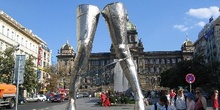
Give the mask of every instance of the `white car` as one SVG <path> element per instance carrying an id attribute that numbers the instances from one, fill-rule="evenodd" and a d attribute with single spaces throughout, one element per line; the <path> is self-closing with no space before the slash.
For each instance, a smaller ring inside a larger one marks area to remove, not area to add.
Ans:
<path id="1" fill-rule="evenodd" d="M 47 99 L 45 95 L 41 94 L 37 95 L 38 100 L 41 101 L 46 101 Z"/>

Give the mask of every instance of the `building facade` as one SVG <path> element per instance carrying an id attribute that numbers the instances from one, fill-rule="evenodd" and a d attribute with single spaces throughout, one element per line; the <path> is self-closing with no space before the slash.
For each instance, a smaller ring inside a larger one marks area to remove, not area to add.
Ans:
<path id="1" fill-rule="evenodd" d="M 160 88 L 159 86 L 160 80 L 160 73 L 168 69 L 174 65 L 179 61 L 192 59 L 194 48 L 193 42 L 192 42 L 187 38 L 183 43 L 180 50 L 176 51 L 150 51 L 144 52 L 144 47 L 143 43 L 141 39 L 138 39 L 138 33 L 136 29 L 136 26 L 134 25 L 130 22 L 128 22 L 127 27 L 127 33 L 128 43 L 133 59 L 137 65 L 137 68 L 138 76 L 142 89 L 148 90 Z M 101 88 L 108 87 L 113 87 L 114 85 L 114 75 L 119 74 L 116 72 L 114 72 L 115 65 L 114 61 L 118 61 L 117 60 L 113 46 L 111 44 L 110 48 L 110 52 L 91 53 L 89 61 L 88 70 L 82 81 L 81 89 L 83 88 L 87 89 L 97 87 L 103 87 Z M 58 63 L 60 66 L 60 63 L 65 64 L 73 64 L 75 54 L 72 47 L 68 44 L 71 48 L 68 52 L 72 52 L 70 56 L 66 55 L 62 55 L 63 49 L 62 51 L 63 48 L 60 49 L 60 53 L 58 53 L 57 58 Z M 69 61 L 71 62 L 73 63 L 69 63 Z M 67 66 L 68 67 L 71 65 Z"/>
<path id="2" fill-rule="evenodd" d="M 220 62 L 220 15 L 216 20 L 212 21 L 211 21 L 205 25 L 203 29 L 202 29 L 198 35 L 198 39 L 195 42 L 194 47 L 195 45 L 195 49 L 194 53 L 201 55 L 205 58 L 206 62 L 206 63 L 216 61 Z"/>
<path id="3" fill-rule="evenodd" d="M 39 37 L 33 33 L 31 32 L 33 31 L 26 28 L 20 24 L 15 20 L 4 12 L 0 10 L 0 51 L 4 51 L 6 48 L 11 47 L 18 47 L 18 49 L 19 50 L 15 51 L 15 55 L 25 55 L 26 57 L 27 58 L 31 56 L 33 57 L 33 62 L 36 68 L 36 71 L 38 68 L 38 81 L 42 83 L 44 79 L 43 78 L 43 74 L 45 74 L 45 72 L 42 72 L 43 68 L 47 66 L 51 65 L 51 56 L 52 52 L 47 46 L 46 42 L 44 41 Z"/>

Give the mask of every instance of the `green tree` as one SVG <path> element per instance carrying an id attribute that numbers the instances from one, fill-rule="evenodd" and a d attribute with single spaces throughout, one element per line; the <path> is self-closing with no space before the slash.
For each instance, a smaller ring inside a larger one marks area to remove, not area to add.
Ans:
<path id="1" fill-rule="evenodd" d="M 169 87 L 186 86 L 189 86 L 189 84 L 187 83 L 185 78 L 188 73 L 193 73 L 196 78 L 195 82 L 192 84 L 196 87 L 197 86 L 205 86 L 210 84 L 210 79 L 211 79 L 209 70 L 202 56 L 196 56 L 191 60 L 184 60 L 180 62 L 179 62 L 174 66 L 166 71 L 165 70 L 162 74 L 161 72 L 161 81 L 160 85 L 162 86 Z"/>
<path id="2" fill-rule="evenodd" d="M 1 52 L 0 53 L 0 82 L 8 83 L 12 83 L 13 76 L 14 74 L 13 75 L 14 70 L 14 66 L 15 62 L 14 57 L 15 48 L 13 48 L 9 47 L 11 48 L 6 48 L 5 51 Z"/>
<path id="3" fill-rule="evenodd" d="M 57 89 L 58 81 L 59 77 L 57 73 L 57 66 L 55 65 L 51 65 L 50 67 L 46 68 L 47 73 L 49 73 L 49 75 L 46 79 L 46 82 L 45 83 L 47 84 L 46 89 L 47 87 L 47 91 L 55 92 Z"/>
<path id="4" fill-rule="evenodd" d="M 28 59 L 26 59 L 25 66 L 24 81 L 23 85 L 24 87 L 27 91 L 27 92 L 31 92 L 34 88 L 35 90 L 38 84 L 37 78 L 37 74 L 36 67 L 33 62 L 33 57 L 31 56 L 30 55 Z"/>

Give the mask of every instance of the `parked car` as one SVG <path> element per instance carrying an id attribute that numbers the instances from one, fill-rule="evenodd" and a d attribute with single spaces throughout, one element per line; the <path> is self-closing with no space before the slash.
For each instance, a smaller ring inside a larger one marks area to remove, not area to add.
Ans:
<path id="1" fill-rule="evenodd" d="M 50 99 L 51 102 L 63 102 L 64 100 L 64 99 L 60 94 L 56 94 L 58 95 L 55 95 L 52 97 Z"/>
<path id="2" fill-rule="evenodd" d="M 87 92 L 82 92 L 83 97 L 89 97 L 89 93 Z"/>
<path id="3" fill-rule="evenodd" d="M 37 95 L 38 101 L 46 101 L 47 99 L 48 98 L 44 95 L 42 94 L 38 94 L 40 95 Z"/>
<path id="4" fill-rule="evenodd" d="M 39 100 L 37 96 L 32 96 L 34 97 L 30 97 L 26 99 L 28 103 L 29 102 L 38 102 Z"/>
<path id="5" fill-rule="evenodd" d="M 25 104 L 27 102 L 26 98 L 20 95 L 18 97 L 18 103 L 21 104 Z"/>

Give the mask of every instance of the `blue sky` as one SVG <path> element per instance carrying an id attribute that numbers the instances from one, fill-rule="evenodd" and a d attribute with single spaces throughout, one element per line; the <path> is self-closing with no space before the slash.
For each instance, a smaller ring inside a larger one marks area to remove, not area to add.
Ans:
<path id="1" fill-rule="evenodd" d="M 220 15 L 219 9 L 220 5 L 220 0 L 139 0 L 135 1 L 127 0 L 60 0 L 0 0 L 0 10 L 2 10 L 26 28 L 33 31 L 32 32 L 36 35 L 41 38 L 47 43 L 49 47 L 53 52 L 53 61 L 56 61 L 57 50 L 61 48 L 64 43 L 68 40 L 75 50 L 75 52 L 77 47 L 76 36 L 76 10 L 78 5 L 83 4 L 89 4 L 98 6 L 101 11 L 107 4 L 114 2 L 122 2 L 127 9 L 129 19 L 137 28 L 138 34 L 138 38 L 141 38 L 144 45 L 144 51 L 169 51 L 180 50 L 181 45 L 186 39 L 186 34 L 191 41 L 195 42 L 198 36 L 198 34 L 207 22 L 208 23 L 211 16 L 215 19 Z M 108 29 L 104 21 L 104 19 L 101 14 L 99 20 L 94 40 L 92 52 L 109 52 L 111 43 L 111 38 L 110 40 Z"/>

